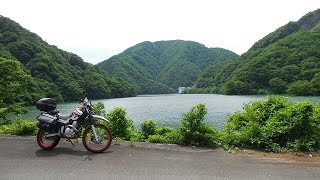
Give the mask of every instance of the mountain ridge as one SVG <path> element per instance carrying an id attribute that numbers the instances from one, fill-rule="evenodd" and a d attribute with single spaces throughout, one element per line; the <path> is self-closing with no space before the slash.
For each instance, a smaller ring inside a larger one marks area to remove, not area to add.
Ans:
<path id="1" fill-rule="evenodd" d="M 270 33 L 256 43 L 245 53 L 233 61 L 229 61 L 215 65 L 209 67 L 197 83 L 197 89 L 192 90 L 195 92 L 210 93 L 237 94 L 282 94 L 286 93 L 298 95 L 320 95 L 318 88 L 317 81 L 320 76 L 320 30 L 319 26 L 320 22 L 320 9 L 308 13 L 296 22 L 290 22 Z"/>
<path id="2" fill-rule="evenodd" d="M 208 65 L 239 56 L 231 51 L 220 48 L 208 48 L 204 45 L 197 42 L 178 40 L 171 40 L 169 41 L 158 41 L 154 42 L 146 41 L 137 44 L 127 49 L 121 53 L 97 64 L 97 66 L 101 67 L 111 74 L 117 75 L 137 85 L 139 89 L 139 94 L 176 93 L 179 86 L 191 86 L 196 80 L 201 73 Z"/>
<path id="3" fill-rule="evenodd" d="M 78 55 L 63 50 L 46 42 L 38 35 L 24 28 L 18 23 L 4 16 L 0 16 L 0 56 L 3 67 L 2 71 L 8 73 L 5 68 L 8 68 L 21 74 L 28 79 L 28 83 L 23 86 L 23 92 L 11 92 L 8 90 L 3 90 L 6 92 L 0 92 L 3 97 L 3 102 L 9 104 L 13 102 L 26 102 L 28 105 L 42 97 L 51 97 L 61 101 L 78 101 L 82 94 L 82 90 L 86 89 L 89 97 L 95 99 L 132 96 L 136 94 L 133 86 L 124 80 L 114 76 L 109 75 L 104 71 L 96 67 L 89 63 L 84 62 Z M 9 89 L 15 89 L 14 85 L 19 83 L 24 84 L 21 80 L 11 78 L 12 82 L 8 81 L 2 83 L 7 84 Z M 6 98 L 5 95 L 7 95 L 16 98 Z M 2 74 L 3 77 L 10 74 Z"/>
<path id="4" fill-rule="evenodd" d="M 283 26 L 282 26 L 274 31 L 275 32 L 270 33 L 261 39 L 252 46 L 248 51 L 249 52 L 257 48 L 257 47 L 262 48 L 279 40 L 291 34 L 300 30 L 305 30 L 316 29 L 320 28 L 320 21 L 319 23 L 320 15 L 320 9 L 308 13 L 302 17 L 297 21 L 296 22 L 292 21 Z"/>

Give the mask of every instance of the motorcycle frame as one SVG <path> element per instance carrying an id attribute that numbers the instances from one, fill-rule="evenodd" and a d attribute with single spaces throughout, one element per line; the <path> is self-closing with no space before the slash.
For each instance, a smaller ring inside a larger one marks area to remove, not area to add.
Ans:
<path id="1" fill-rule="evenodd" d="M 81 128 L 77 129 L 79 130 L 83 127 L 84 123 L 84 122 L 88 122 L 88 126 L 85 128 L 89 128 L 89 126 L 92 130 L 96 141 L 98 141 L 98 137 L 96 133 L 94 125 L 95 125 L 94 120 L 98 120 L 102 121 L 109 122 L 107 119 L 101 116 L 97 115 L 93 115 L 91 110 L 87 107 L 87 104 L 84 104 L 84 110 L 82 115 L 77 119 L 78 125 Z M 72 139 L 70 138 L 64 137 L 62 136 L 64 132 L 61 132 L 61 126 L 59 126 L 58 133 L 46 134 L 46 138 L 50 137 L 59 136 L 63 138 Z M 40 122 L 39 126 L 47 126 L 47 123 L 40 124 L 42 123 Z"/>

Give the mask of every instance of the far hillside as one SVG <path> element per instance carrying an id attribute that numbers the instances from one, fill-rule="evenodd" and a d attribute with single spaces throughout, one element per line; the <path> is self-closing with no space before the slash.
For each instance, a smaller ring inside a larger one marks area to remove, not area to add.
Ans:
<path id="1" fill-rule="evenodd" d="M 102 68 L 111 74 L 121 77 L 131 82 L 137 86 L 140 94 L 152 94 L 177 93 L 178 86 L 188 87 L 193 86 L 195 82 L 205 69 L 210 65 L 237 57 L 238 55 L 228 50 L 220 48 L 208 48 L 199 43 L 190 41 L 173 40 L 171 41 L 143 42 L 125 50 L 124 52 L 100 63 L 97 66 Z"/>
<path id="2" fill-rule="evenodd" d="M 205 93 L 242 94 L 282 94 L 305 95 L 320 95 L 320 9 L 309 13 L 296 22 L 290 22 L 264 37 L 252 46 L 249 51 L 232 61 L 226 61 L 209 67 L 201 78 L 197 81 L 197 88 L 189 92 L 192 93 Z"/>
<path id="3" fill-rule="evenodd" d="M 40 98 L 49 97 L 54 98 L 59 101 L 79 101 L 82 96 L 83 89 L 86 89 L 89 97 L 95 99 L 134 96 L 136 95 L 135 87 L 121 78 L 110 75 L 106 72 L 90 64 L 85 62 L 77 55 L 60 49 L 53 45 L 50 45 L 37 35 L 22 27 L 17 23 L 7 18 L 0 15 L 0 78 L 1 84 L 0 89 L 0 111 L 6 111 L 6 108 L 2 109 L 6 105 L 23 102 L 27 104 L 31 104 Z"/>

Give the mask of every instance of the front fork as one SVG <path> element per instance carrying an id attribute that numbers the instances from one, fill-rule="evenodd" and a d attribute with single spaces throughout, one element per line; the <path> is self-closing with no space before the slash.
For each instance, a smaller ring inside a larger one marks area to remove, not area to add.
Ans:
<path id="1" fill-rule="evenodd" d="M 97 144 L 99 142 L 99 138 L 95 130 L 94 123 L 93 122 L 93 118 L 92 114 L 88 112 L 89 114 L 89 122 L 91 125 L 90 124 L 95 140 Z"/>
<path id="2" fill-rule="evenodd" d="M 94 125 L 91 125 L 91 128 L 93 132 L 96 142 L 100 141 L 99 140 L 97 135 L 95 129 Z"/>

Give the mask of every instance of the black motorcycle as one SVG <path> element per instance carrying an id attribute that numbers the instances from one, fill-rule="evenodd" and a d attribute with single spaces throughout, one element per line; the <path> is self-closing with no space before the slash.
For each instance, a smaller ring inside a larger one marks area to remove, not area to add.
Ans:
<path id="1" fill-rule="evenodd" d="M 45 150 L 51 150 L 56 147 L 60 140 L 60 138 L 65 138 L 73 144 L 70 139 L 75 139 L 80 138 L 82 133 L 82 141 L 85 148 L 90 151 L 95 153 L 99 153 L 105 151 L 110 145 L 112 141 L 112 137 L 109 129 L 105 125 L 97 123 L 100 121 L 104 121 L 108 122 L 108 120 L 102 116 L 94 115 L 93 113 L 91 101 L 90 102 L 86 96 L 82 102 L 82 106 L 76 109 L 68 115 L 61 115 L 56 109 L 56 103 L 54 99 L 48 98 L 42 98 L 36 102 L 36 108 L 43 112 L 37 117 L 39 130 L 37 136 L 37 142 L 40 147 Z M 84 131 L 82 131 L 84 127 L 86 127 Z"/>

